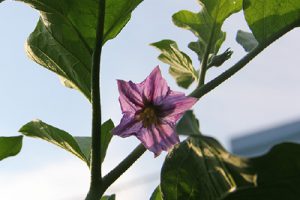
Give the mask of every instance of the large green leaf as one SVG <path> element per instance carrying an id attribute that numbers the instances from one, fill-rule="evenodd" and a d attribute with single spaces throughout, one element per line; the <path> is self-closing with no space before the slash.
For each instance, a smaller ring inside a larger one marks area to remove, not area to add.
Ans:
<path id="1" fill-rule="evenodd" d="M 299 193 L 296 188 L 300 188 L 300 183 L 299 179 L 300 175 L 300 145 L 290 143 L 286 143 L 276 146 L 268 154 L 255 158 L 242 158 L 229 153 L 215 140 L 211 138 L 202 136 L 198 136 L 189 138 L 173 149 L 173 150 L 167 157 L 163 166 L 161 174 L 161 189 L 165 200 L 182 199 L 204 199 L 217 200 L 225 198 L 226 200 L 253 199 L 299 199 Z"/>
<path id="2" fill-rule="evenodd" d="M 190 57 L 183 52 L 179 50 L 177 45 L 175 41 L 169 40 L 164 40 L 154 43 L 150 44 L 157 48 L 162 52 L 159 56 L 158 58 L 163 62 L 170 65 L 169 72 L 175 79 L 178 85 L 184 88 L 188 88 L 190 85 L 194 80 L 198 81 L 198 74 L 196 70 L 194 68 L 191 61 Z"/>
<path id="3" fill-rule="evenodd" d="M 202 10 L 198 13 L 194 13 L 189 11 L 184 10 L 177 13 L 173 15 L 173 22 L 178 26 L 189 30 L 193 32 L 199 41 L 190 43 L 189 47 L 198 54 L 200 60 L 202 60 L 206 53 L 207 55 L 211 54 L 216 55 L 225 39 L 226 34 L 220 30 L 225 20 L 232 14 L 241 10 L 242 8 L 242 0 L 198 0 L 199 4 L 202 6 Z"/>
<path id="4" fill-rule="evenodd" d="M 300 184 L 300 145 L 291 143 L 284 143 L 274 147 L 269 153 L 263 156 L 251 159 L 252 168 L 253 168 L 256 174 L 257 179 L 255 182 L 255 187 L 244 188 L 240 188 L 227 196 L 224 200 L 254 200 L 267 200 L 265 199 L 280 200 L 285 199 L 292 200 L 296 200 L 300 199 L 300 190 L 299 192 Z"/>
<path id="5" fill-rule="evenodd" d="M 240 30 L 237 33 L 236 40 L 244 49 L 245 51 L 249 52 L 256 47 L 257 47 L 258 43 L 253 34 L 251 33 Z"/>
<path id="6" fill-rule="evenodd" d="M 187 139 L 174 149 L 167 157 L 163 166 L 161 174 L 161 189 L 165 200 L 184 199 L 206 199 L 213 200 L 222 198 L 226 193 L 233 190 L 239 185 L 247 186 L 253 184 L 254 175 L 248 172 L 247 166 L 247 160 L 241 159 L 237 157 L 233 156 L 226 152 L 218 142 L 211 138 L 202 136 L 198 136 Z M 235 169 L 234 174 L 231 173 L 231 169 Z M 235 174 L 237 176 L 236 181 L 234 178 Z M 230 169 L 228 165 L 233 165 Z"/>
<path id="7" fill-rule="evenodd" d="M 263 43 L 271 39 L 280 32 L 286 32 L 297 26 L 300 26 L 300 0 L 244 0 L 243 4 L 245 17 L 249 26 L 259 43 Z"/>
<path id="8" fill-rule="evenodd" d="M 22 147 L 22 136 L 17 136 L 13 137 L 0 137 L 0 161 L 8 157 L 17 155 L 20 151 Z"/>
<path id="9" fill-rule="evenodd" d="M 96 32 L 98 0 L 88 0 L 84 1 L 76 0 L 20 0 L 30 5 L 40 11 L 41 17 L 34 31 L 30 36 L 27 42 L 27 53 L 31 59 L 69 81 L 68 84 L 79 90 L 90 100 L 91 69 L 92 53 L 94 49 L 96 41 Z M 103 43 L 112 38 L 116 37 L 129 20 L 132 12 L 143 0 L 134 0 L 130 1 L 118 0 L 106 0 L 106 6 L 104 30 Z"/>
<path id="10" fill-rule="evenodd" d="M 188 110 L 190 111 L 186 111 L 182 118 L 179 121 L 176 126 L 176 130 L 177 134 L 182 135 L 201 135 L 199 123 L 198 119 L 195 116 L 192 110 Z"/>
<path id="11" fill-rule="evenodd" d="M 49 142 L 58 146 L 66 150 L 75 155 L 89 165 L 90 159 L 91 137 L 74 137 L 68 133 L 55 127 L 45 123 L 39 120 L 35 120 L 28 123 L 21 128 L 20 132 L 25 135 L 31 137 L 39 138 Z M 101 134 L 102 144 L 102 152 L 101 159 L 103 162 L 106 152 L 106 150 L 111 139 L 112 135 L 110 131 L 114 126 L 112 121 L 108 120 L 101 126 L 102 136 Z"/>

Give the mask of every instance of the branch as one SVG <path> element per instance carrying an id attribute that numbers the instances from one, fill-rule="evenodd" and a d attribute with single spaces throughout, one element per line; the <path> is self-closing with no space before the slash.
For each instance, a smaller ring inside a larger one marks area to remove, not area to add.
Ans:
<path id="1" fill-rule="evenodd" d="M 146 148 L 142 145 L 144 144 L 140 144 L 120 163 L 103 178 L 103 189 L 105 190 L 121 176 L 137 159 L 141 157 L 146 150 Z"/>
<path id="2" fill-rule="evenodd" d="M 300 21 L 295 21 L 295 22 L 291 24 L 275 34 L 274 35 L 274 36 L 265 41 L 261 43 L 253 50 L 245 56 L 239 61 L 234 65 L 226 71 L 217 77 L 206 84 L 200 87 L 196 88 L 190 95 L 190 96 L 198 98 L 200 98 L 218 86 L 229 78 L 241 69 L 255 57 L 271 44 L 282 36 L 296 27 L 299 26 Z"/>

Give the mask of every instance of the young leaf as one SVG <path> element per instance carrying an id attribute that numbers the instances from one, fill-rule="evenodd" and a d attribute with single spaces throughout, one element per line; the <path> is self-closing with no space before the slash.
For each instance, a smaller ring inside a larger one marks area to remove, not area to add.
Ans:
<path id="1" fill-rule="evenodd" d="M 20 151 L 22 147 L 22 142 L 23 136 L 16 136 L 14 137 L 0 137 L 0 161 L 8 157 L 17 155 Z"/>
<path id="2" fill-rule="evenodd" d="M 262 1 L 252 0 L 244 0 L 243 3 L 244 12 L 246 20 L 255 37 L 259 43 L 263 43 L 269 40 L 273 40 L 273 37 L 280 32 L 286 32 L 300 25 L 300 0 L 290 0 L 286 1 L 280 0 L 266 0 Z"/>
<path id="3" fill-rule="evenodd" d="M 225 39 L 226 34 L 220 30 L 225 19 L 229 17 L 230 15 L 239 11 L 242 9 L 242 0 L 198 0 L 199 4 L 202 6 L 202 10 L 198 13 L 194 13 L 189 11 L 184 10 L 177 13 L 173 15 L 173 20 L 174 24 L 182 28 L 188 29 L 194 33 L 197 38 L 198 36 L 198 41 L 190 43 L 189 47 L 198 54 L 199 60 L 203 60 L 205 55 L 211 54 L 216 55 Z"/>
<path id="4" fill-rule="evenodd" d="M 188 55 L 178 49 L 178 47 L 175 41 L 169 40 L 164 40 L 154 43 L 150 44 L 157 48 L 162 52 L 159 56 L 158 58 L 163 62 L 170 65 L 169 72 L 174 78 L 179 86 L 183 87 L 184 88 L 188 88 L 194 80 L 198 81 L 198 75 L 197 71 L 193 68 L 192 62 Z"/>
<path id="5" fill-rule="evenodd" d="M 72 86 L 80 91 L 90 100 L 91 65 L 92 57 L 96 41 L 96 36 L 97 12 L 97 5 L 98 1 L 92 0 L 87 0 L 83 3 L 79 0 L 67 1 L 69 0 L 42 0 L 38 1 L 32 0 L 20 0 L 30 5 L 40 11 L 41 17 L 34 31 L 28 39 L 26 47 L 27 53 L 30 58 L 39 64 L 43 66 L 68 80 Z M 106 8 L 104 29 L 103 44 L 110 39 L 115 38 L 129 20 L 132 12 L 143 0 L 122 1 L 124 0 L 106 0 Z"/>
<path id="6" fill-rule="evenodd" d="M 300 164 L 300 144 L 285 143 L 275 146 L 270 152 L 265 155 L 255 158 L 244 158 L 233 155 L 227 152 L 217 141 L 212 138 L 201 136 L 195 136 L 184 141 L 174 149 L 167 157 L 163 166 L 161 174 L 161 189 L 165 200 L 178 199 L 207 199 L 216 200 L 223 199 L 228 200 L 249 199 L 273 199 L 278 200 L 284 197 L 287 199 L 296 199 L 295 193 L 300 186 L 299 176 Z M 280 196 L 273 196 L 275 194 Z"/>
<path id="7" fill-rule="evenodd" d="M 251 33 L 240 30 L 237 33 L 236 40 L 244 49 L 246 52 L 250 52 L 253 49 L 258 45 L 258 43 L 253 34 Z"/>
<path id="8" fill-rule="evenodd" d="M 151 200 L 163 200 L 163 199 L 160 186 L 158 186 L 154 191 L 151 196 L 150 199 Z"/>
<path id="9" fill-rule="evenodd" d="M 182 118 L 179 121 L 176 126 L 176 130 L 177 134 L 182 135 L 201 135 L 199 124 L 199 122 L 197 118 L 195 116 L 192 110 L 188 110 L 190 111 L 186 111 Z"/>

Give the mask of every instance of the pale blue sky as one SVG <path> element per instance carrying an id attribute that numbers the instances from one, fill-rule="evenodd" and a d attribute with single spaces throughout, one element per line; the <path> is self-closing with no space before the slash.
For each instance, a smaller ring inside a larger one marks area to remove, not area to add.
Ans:
<path id="1" fill-rule="evenodd" d="M 300 118 L 300 95 L 299 86 L 300 82 L 299 55 L 300 49 L 299 30 L 294 30 L 267 49 L 244 69 L 225 83 L 203 98 L 195 107 L 195 111 L 200 120 L 201 128 L 204 133 L 215 137 L 228 147 L 228 141 L 232 137 L 277 124 Z M 25 40 L 35 27 L 38 17 L 38 13 L 26 5 L 16 2 L 8 1 L 0 4 L 0 90 L 1 94 L 0 103 L 0 135 L 18 135 L 17 131 L 23 124 L 37 118 L 76 135 L 90 135 L 90 104 L 79 92 L 65 88 L 61 85 L 56 75 L 37 65 L 26 57 L 24 49 Z M 121 113 L 119 106 L 116 79 L 131 80 L 135 82 L 140 82 L 159 64 L 165 77 L 172 89 L 182 91 L 168 73 L 168 66 L 157 60 L 159 52 L 147 44 L 164 39 L 172 39 L 178 41 L 179 47 L 190 55 L 196 65 L 196 56 L 186 47 L 188 42 L 196 40 L 190 32 L 178 28 L 171 23 L 171 14 L 182 9 L 188 9 L 196 11 L 200 9 L 195 0 L 149 0 L 143 2 L 135 11 L 131 21 L 116 39 L 107 43 L 104 49 L 102 68 L 102 95 L 103 115 L 104 119 L 112 118 L 116 125 L 120 121 Z M 16 200 L 21 197 L 25 200 L 49 199 L 54 200 L 82 199 L 88 187 L 89 175 L 86 166 L 79 160 L 68 153 L 40 140 L 25 138 L 21 154 L 16 157 L 0 162 L 0 199 L 9 200 Z M 159 175 L 158 171 L 162 164 L 165 154 L 155 159 L 151 153 L 147 152 L 122 178 L 109 192 L 119 191 L 117 199 L 147 199 L 157 184 Z M 223 30 L 227 31 L 227 39 L 221 50 L 231 47 L 234 52 L 232 60 L 228 61 L 224 67 L 212 69 L 208 74 L 208 80 L 221 73 L 243 56 L 245 52 L 235 41 L 235 36 L 238 29 L 248 30 L 247 26 L 243 19 L 243 15 L 239 13 L 225 22 Z M 114 166 L 134 148 L 139 143 L 135 138 L 123 139 L 115 137 L 110 146 L 105 164 L 105 173 Z M 154 181 L 148 184 L 137 183 L 133 189 L 124 188 L 120 191 L 126 182 L 144 174 L 153 174 Z"/>

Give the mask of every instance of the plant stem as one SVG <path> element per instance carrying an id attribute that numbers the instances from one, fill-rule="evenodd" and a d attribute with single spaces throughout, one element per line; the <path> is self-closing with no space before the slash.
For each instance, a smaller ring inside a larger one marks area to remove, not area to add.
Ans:
<path id="1" fill-rule="evenodd" d="M 296 27 L 300 25 L 300 21 L 295 21 L 295 22 L 291 24 L 275 34 L 272 37 L 265 41 L 260 43 L 258 46 L 245 56 L 243 58 L 230 68 L 220 75 L 206 84 L 196 88 L 190 95 L 190 96 L 198 98 L 200 98 L 218 86 L 229 78 L 241 69 L 255 57 L 260 53 L 272 43 L 291 30 Z"/>
<path id="2" fill-rule="evenodd" d="M 103 189 L 105 190 L 121 176 L 136 160 L 141 157 L 141 156 L 146 150 L 146 148 L 141 144 L 140 144 L 120 163 L 103 178 Z"/>
<path id="3" fill-rule="evenodd" d="M 92 57 L 92 64 L 91 77 L 92 75 L 91 84 L 91 92 L 92 114 L 92 134 L 91 157 L 91 165 L 90 163 L 91 175 L 90 190 L 85 200 L 100 200 L 100 199 L 104 192 L 101 188 L 102 188 L 101 162 L 101 110 L 100 87 L 100 67 L 102 47 L 103 41 L 102 42 L 103 36 L 104 25 L 105 11 L 105 0 L 100 0 L 98 6 L 98 16 L 96 32 L 96 38 L 94 51 Z"/>

